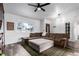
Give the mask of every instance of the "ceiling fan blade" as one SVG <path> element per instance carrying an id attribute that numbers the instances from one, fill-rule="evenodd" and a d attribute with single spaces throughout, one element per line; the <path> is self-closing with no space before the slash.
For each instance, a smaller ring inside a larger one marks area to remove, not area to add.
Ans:
<path id="1" fill-rule="evenodd" d="M 32 6 L 36 7 L 38 6 L 31 4 L 27 4 L 30 6 Z"/>
<path id="2" fill-rule="evenodd" d="M 41 8 L 41 10 L 45 11 L 45 9 Z"/>
<path id="3" fill-rule="evenodd" d="M 47 3 L 40 5 L 40 7 L 42 7 L 50 4 L 51 3 Z"/>
<path id="4" fill-rule="evenodd" d="M 34 11 L 36 12 L 37 11 L 37 7 Z"/>

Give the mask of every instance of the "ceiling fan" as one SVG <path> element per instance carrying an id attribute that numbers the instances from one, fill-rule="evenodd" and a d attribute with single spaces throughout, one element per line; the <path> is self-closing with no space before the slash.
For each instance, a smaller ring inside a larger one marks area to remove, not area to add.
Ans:
<path id="1" fill-rule="evenodd" d="M 40 4 L 42 3 L 37 3 L 37 5 L 29 4 L 27 5 L 32 6 L 37 8 L 34 10 L 35 12 L 39 10 L 45 11 L 45 9 L 41 7 L 43 7 L 49 5 L 51 3 Z"/>

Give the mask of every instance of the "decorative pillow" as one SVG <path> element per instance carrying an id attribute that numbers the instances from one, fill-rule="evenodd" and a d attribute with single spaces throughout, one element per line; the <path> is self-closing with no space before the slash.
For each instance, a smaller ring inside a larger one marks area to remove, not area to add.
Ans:
<path id="1" fill-rule="evenodd" d="M 42 36 L 46 36 L 46 32 L 44 32 L 43 31 Z"/>

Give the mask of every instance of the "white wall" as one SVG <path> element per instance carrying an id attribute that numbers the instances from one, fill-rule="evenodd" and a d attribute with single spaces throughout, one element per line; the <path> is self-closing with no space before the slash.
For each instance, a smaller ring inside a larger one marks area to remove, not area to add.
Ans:
<path id="1" fill-rule="evenodd" d="M 3 14 L 1 10 L 0 12 L 0 20 L 2 20 L 2 25 L 0 31 L 1 34 L 3 31 L 3 15 L 1 14 Z"/>
<path id="2" fill-rule="evenodd" d="M 74 21 L 74 36 L 75 40 L 79 40 L 78 38 L 79 34 L 79 19 L 78 14 L 77 14 Z"/>
<path id="3" fill-rule="evenodd" d="M 72 29 L 74 29 L 73 16 L 69 14 L 70 15 L 62 15 L 58 17 L 54 18 L 52 18 L 52 32 L 55 33 L 65 33 L 65 23 L 70 22 L 70 40 L 73 40 L 74 38 L 74 30 Z M 54 28 L 54 26 L 55 26 L 55 27 Z"/>
<path id="4" fill-rule="evenodd" d="M 22 31 L 17 30 L 17 24 L 20 22 L 25 22 L 31 24 L 32 24 L 33 28 L 34 28 L 32 32 L 40 32 L 40 20 L 37 20 L 26 18 L 19 16 L 9 13 L 5 13 L 5 40 L 5 44 L 15 43 L 21 40 L 18 40 L 22 37 L 26 37 L 29 36 L 29 31 L 25 32 L 20 32 Z M 14 22 L 14 30 L 7 30 L 7 23 L 6 22 Z"/>
<path id="5" fill-rule="evenodd" d="M 79 22 L 79 21 L 76 21 L 79 20 L 79 16 L 78 15 L 79 15 L 78 11 L 79 12 L 78 10 L 76 11 L 76 10 L 70 10 L 67 12 L 65 14 L 64 12 L 61 12 L 62 11 L 61 8 L 59 9 L 60 11 L 56 12 L 56 10 L 55 10 L 55 13 L 53 13 L 53 15 L 50 15 L 50 16 L 46 17 L 46 19 L 44 19 L 44 27 L 43 27 L 45 31 L 45 23 L 49 23 L 51 28 L 50 28 L 50 31 L 51 33 L 65 33 L 65 23 L 70 22 L 70 39 L 69 40 L 77 40 L 77 37 L 76 37 L 77 35 L 76 35 L 77 33 L 76 33 L 75 29 L 74 30 L 75 26 L 74 25 L 75 25 L 75 22 Z M 59 13 L 60 15 L 58 16 Z M 77 32 L 78 32 L 78 29 Z M 51 12 L 52 13 L 52 12 Z"/>
<path id="6" fill-rule="evenodd" d="M 52 29 L 53 27 L 52 32 L 55 33 L 65 33 L 65 21 L 64 17 L 59 17 L 57 18 L 52 20 Z"/>
<path id="7" fill-rule="evenodd" d="M 65 23 L 70 22 L 70 40 L 75 40 L 75 36 L 74 36 L 74 20 L 75 20 L 75 16 L 78 16 L 76 15 L 76 11 L 75 10 L 73 11 L 73 10 L 71 10 L 67 12 L 66 13 L 62 12 L 62 9 L 61 8 L 58 8 L 60 10 L 57 12 L 56 10 L 55 13 L 53 15 L 51 15 L 51 17 L 50 17 L 52 21 L 51 20 L 52 28 L 51 29 L 52 31 L 51 32 L 53 32 L 53 33 L 65 33 Z M 60 15 L 58 15 L 59 13 Z M 56 9 L 57 10 L 57 9 Z"/>
<path id="8" fill-rule="evenodd" d="M 74 26 L 74 31 L 75 39 L 77 40 L 78 39 L 79 31 L 79 26 L 76 22 Z"/>

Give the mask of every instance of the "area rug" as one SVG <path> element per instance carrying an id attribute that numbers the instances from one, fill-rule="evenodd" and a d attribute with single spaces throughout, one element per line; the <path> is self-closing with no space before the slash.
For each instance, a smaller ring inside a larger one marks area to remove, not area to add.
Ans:
<path id="1" fill-rule="evenodd" d="M 56 47 L 52 47 L 46 50 L 41 53 L 39 53 L 33 49 L 28 45 L 26 44 L 22 44 L 23 47 L 33 56 L 64 56 L 69 52 L 73 52 L 73 50 L 69 48 L 62 48 Z"/>

